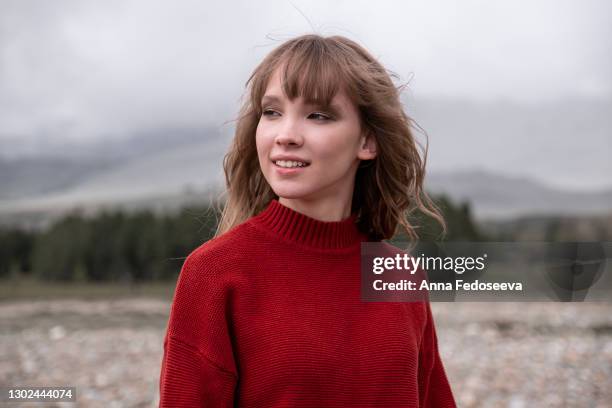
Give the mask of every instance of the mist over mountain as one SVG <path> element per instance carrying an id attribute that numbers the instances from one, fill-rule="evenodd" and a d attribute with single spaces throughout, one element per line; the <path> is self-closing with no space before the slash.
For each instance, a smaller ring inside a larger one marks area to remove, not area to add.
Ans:
<path id="1" fill-rule="evenodd" d="M 458 169 L 480 168 L 489 172 L 533 179 L 557 189 L 579 191 L 596 191 L 612 187 L 612 161 L 608 158 L 612 150 L 612 98 L 597 99 L 575 98 L 532 104 L 503 101 L 480 101 L 439 98 L 414 97 L 406 94 L 403 99 L 405 110 L 415 121 L 415 138 L 423 146 L 429 141 L 427 168 L 430 172 L 452 172 Z M 66 172 L 84 161 L 83 173 L 90 174 L 89 166 L 94 170 L 152 155 L 158 152 L 222 137 L 229 141 L 233 132 L 233 124 L 221 121 L 200 127 L 179 127 L 144 130 L 126 136 L 112 135 L 87 135 L 77 140 L 69 138 L 47 138 L 41 135 L 16 138 L 0 134 L 0 165 L 4 173 L 0 182 L 0 199 L 19 195 L 20 190 L 31 192 L 32 188 L 8 186 L 17 184 L 24 167 L 33 167 L 30 171 L 49 181 L 48 191 L 70 184 L 70 177 L 61 176 L 61 160 L 71 162 Z M 37 173 L 34 163 L 40 157 L 53 159 L 60 181 L 54 181 L 44 166 Z M 220 117 L 225 120 L 232 117 L 236 112 L 228 111 Z"/>
<path id="2" fill-rule="evenodd" d="M 587 99 L 583 98 L 565 99 L 535 104 L 519 103 L 508 101 L 479 102 L 466 100 L 420 98 L 414 101 L 406 100 L 405 105 L 408 112 L 429 136 L 429 153 L 427 165 L 429 170 L 451 172 L 458 169 L 483 168 L 490 172 L 538 180 L 543 184 L 563 190 L 584 191 L 595 191 L 612 187 L 612 99 Z M 418 139 L 424 144 L 426 140 L 422 133 L 417 133 Z"/>
<path id="3" fill-rule="evenodd" d="M 7 135 L 0 135 L 0 162 L 8 165 L 28 160 L 49 159 L 56 162 L 69 161 L 75 162 L 93 160 L 99 160 L 117 163 L 121 161 L 133 159 L 180 146 L 201 142 L 220 135 L 220 128 L 212 126 L 195 128 L 178 127 L 144 130 L 126 135 L 105 134 L 97 135 L 90 135 L 81 139 L 50 137 L 43 135 L 31 135 L 27 137 L 22 137 Z"/>
<path id="4" fill-rule="evenodd" d="M 487 103 L 470 101 L 419 99 L 418 105 L 405 98 L 405 107 L 429 138 L 426 187 L 430 192 L 447 194 L 452 200 L 469 202 L 477 219 L 505 218 L 529 214 L 587 214 L 604 213 L 612 209 L 612 162 L 608 157 L 611 151 L 612 105 L 609 101 L 560 101 L 532 106 L 500 101 Z M 220 189 L 223 185 L 222 161 L 232 138 L 232 129 L 214 126 L 200 128 L 168 128 L 136 133 L 128 137 L 106 137 L 88 138 L 89 142 L 49 141 L 34 146 L 23 140 L 9 143 L 7 138 L 0 138 L 0 217 L 6 218 L 19 214 L 61 212 L 76 207 L 94 207 L 102 205 L 152 205 L 166 197 L 177 206 L 186 194 Z M 426 140 L 425 134 L 415 128 L 415 137 L 423 146 Z"/>
<path id="5" fill-rule="evenodd" d="M 208 143 L 214 144 L 214 139 L 220 138 L 220 131 L 214 127 L 198 129 L 158 129 L 154 131 L 138 133 L 125 138 L 109 137 L 101 137 L 85 142 L 78 142 L 71 140 L 65 140 L 61 143 L 55 139 L 45 140 L 38 144 L 32 144 L 25 141 L 14 141 L 0 138 L 0 200 L 19 199 L 68 190 L 81 183 L 86 183 L 106 171 L 111 172 L 135 162 L 183 147 Z"/>

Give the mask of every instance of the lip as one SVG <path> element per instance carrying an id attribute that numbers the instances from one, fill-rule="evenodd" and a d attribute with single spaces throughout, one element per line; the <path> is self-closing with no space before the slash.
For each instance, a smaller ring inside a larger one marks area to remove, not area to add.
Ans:
<path id="1" fill-rule="evenodd" d="M 310 166 L 287 168 L 282 167 L 278 166 L 273 160 L 272 164 L 277 172 L 282 175 L 290 175 L 299 173 L 303 171 L 306 171 L 304 170 Z M 293 160 L 296 161 L 301 161 L 299 160 Z M 281 159 L 276 159 L 279 160 L 283 160 Z"/>
<path id="2" fill-rule="evenodd" d="M 298 174 L 303 171 L 311 165 L 310 161 L 301 158 L 297 156 L 289 155 L 281 155 L 277 156 L 273 156 L 271 159 L 272 164 L 277 172 L 282 175 L 289 175 Z M 280 160 L 287 161 L 295 161 L 305 163 L 308 165 L 301 167 L 288 168 L 280 167 L 275 162 Z"/>
<path id="3" fill-rule="evenodd" d="M 275 156 L 271 158 L 272 162 L 275 162 L 280 160 L 287 161 L 295 161 L 310 164 L 310 162 L 297 156 L 285 155 L 281 156 Z"/>

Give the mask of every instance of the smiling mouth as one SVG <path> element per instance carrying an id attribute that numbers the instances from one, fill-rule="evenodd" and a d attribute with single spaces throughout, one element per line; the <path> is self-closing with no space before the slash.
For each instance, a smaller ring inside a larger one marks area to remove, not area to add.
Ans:
<path id="1" fill-rule="evenodd" d="M 288 169 L 296 169 L 308 167 L 310 163 L 294 161 L 277 160 L 279 161 L 273 161 L 274 165 L 279 168 Z"/>

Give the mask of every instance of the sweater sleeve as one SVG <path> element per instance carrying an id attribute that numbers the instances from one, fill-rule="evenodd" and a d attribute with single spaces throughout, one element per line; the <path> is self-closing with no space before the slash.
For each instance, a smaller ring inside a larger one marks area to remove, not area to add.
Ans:
<path id="1" fill-rule="evenodd" d="M 420 345 L 419 352 L 418 384 L 419 386 L 419 407 L 457 407 L 439 354 L 436 330 L 431 310 L 429 301 L 424 302 L 426 313 L 426 321 L 422 340 Z"/>
<path id="2" fill-rule="evenodd" d="M 228 307 L 231 290 L 231 277 L 223 273 L 201 248 L 189 256 L 182 267 L 176 287 L 163 345 L 164 349 L 159 382 L 160 398 L 158 407 L 232 407 L 234 403 L 234 393 L 238 378 L 233 356 Z"/>
<path id="3" fill-rule="evenodd" d="M 233 373 L 227 372 L 211 363 L 191 346 L 170 336 L 164 342 L 164 354 L 160 379 L 160 408 L 171 407 L 233 407 L 233 396 L 236 379 Z"/>

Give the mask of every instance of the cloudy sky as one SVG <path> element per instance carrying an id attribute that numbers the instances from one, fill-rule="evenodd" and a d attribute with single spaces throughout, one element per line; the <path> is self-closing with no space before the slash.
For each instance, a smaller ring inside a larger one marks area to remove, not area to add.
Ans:
<path id="1" fill-rule="evenodd" d="M 530 106 L 561 100 L 609 101 L 612 97 L 612 3 L 606 0 L 594 1 L 414 1 L 234 1 L 74 0 L 0 0 L 0 139 L 34 143 L 38 140 L 91 140 L 168 127 L 222 126 L 235 112 L 248 74 L 268 51 L 285 39 L 308 32 L 346 35 L 368 48 L 384 65 L 409 83 L 408 96 L 417 101 L 435 98 L 486 102 L 503 100 Z"/>

